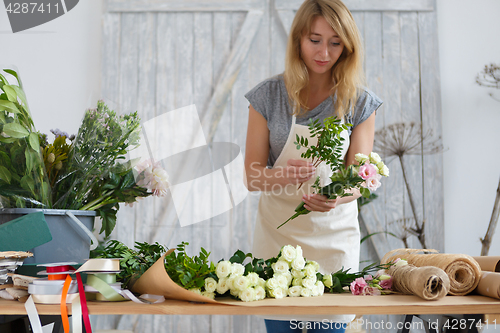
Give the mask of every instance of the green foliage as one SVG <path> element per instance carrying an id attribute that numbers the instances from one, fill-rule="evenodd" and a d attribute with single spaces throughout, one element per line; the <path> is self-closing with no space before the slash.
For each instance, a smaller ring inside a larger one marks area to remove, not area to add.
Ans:
<path id="1" fill-rule="evenodd" d="M 259 258 L 254 258 L 251 252 L 246 254 L 242 250 L 237 250 L 234 254 L 229 260 L 232 263 L 238 263 L 245 266 L 245 270 L 244 275 L 246 275 L 253 272 L 258 274 L 260 278 L 262 278 L 266 280 L 273 277 L 273 273 L 272 264 L 278 261 L 277 257 L 270 258 L 266 260 Z M 243 264 L 247 257 L 252 259 L 246 264 Z"/>
<path id="2" fill-rule="evenodd" d="M 120 272 L 117 276 L 117 281 L 122 283 L 125 286 L 129 286 L 136 280 L 160 258 L 166 251 L 165 247 L 156 242 L 157 243 L 152 244 L 136 242 L 133 250 L 129 248 L 126 245 L 116 240 L 110 240 L 105 247 L 99 246 L 93 254 L 93 257 L 102 258 L 120 258 Z"/>
<path id="3" fill-rule="evenodd" d="M 51 209 L 50 192 L 38 141 L 38 136 L 31 117 L 19 76 L 12 70 L 6 69 L 0 75 L 0 197 L 1 205 L 6 208 L 13 207 L 26 208 L 42 207 Z M 5 74 L 11 74 L 17 82 L 10 84 Z"/>
<path id="4" fill-rule="evenodd" d="M 319 120 L 311 120 L 309 127 L 311 137 L 319 139 L 315 146 L 309 146 L 309 142 L 307 138 L 296 136 L 296 141 L 294 142 L 298 150 L 302 147 L 308 148 L 305 152 L 301 154 L 301 157 L 307 159 L 311 159 L 313 164 L 316 166 L 323 161 L 334 170 L 338 169 L 343 164 L 342 155 L 342 142 L 345 140 L 340 135 L 342 131 L 346 130 L 350 124 L 341 124 L 341 121 L 336 116 L 332 116 L 325 119 L 323 123 L 320 123 Z"/>
<path id="5" fill-rule="evenodd" d="M 204 285 L 206 277 L 212 277 L 216 280 L 215 270 L 216 268 L 213 262 L 209 262 L 208 258 L 210 254 L 202 247 L 198 256 L 191 257 L 186 254 L 185 247 L 190 244 L 186 242 L 183 242 L 177 246 L 176 251 L 174 251 L 165 257 L 165 269 L 172 280 L 186 289 L 196 288 L 200 288 Z"/>

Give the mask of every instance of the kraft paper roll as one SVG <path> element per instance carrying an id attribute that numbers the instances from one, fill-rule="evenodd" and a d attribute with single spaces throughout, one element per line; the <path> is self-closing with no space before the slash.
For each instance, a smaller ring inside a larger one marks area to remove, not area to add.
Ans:
<path id="1" fill-rule="evenodd" d="M 171 253 L 175 249 L 171 249 L 153 264 L 131 287 L 131 291 L 142 294 L 162 295 L 167 299 L 173 299 L 209 303 L 217 303 L 216 301 L 204 296 L 199 295 L 185 289 L 173 282 L 166 272 L 164 264 L 165 256 Z"/>
<path id="2" fill-rule="evenodd" d="M 474 256 L 473 258 L 477 261 L 483 271 L 496 272 L 500 272 L 500 256 Z"/>
<path id="3" fill-rule="evenodd" d="M 500 299 L 500 273 L 483 271 L 483 273 L 479 283 L 475 291 L 481 295 L 495 298 Z"/>
<path id="4" fill-rule="evenodd" d="M 418 296 L 426 300 L 438 300 L 446 296 L 450 289 L 450 281 L 448 276 L 441 268 L 430 266 L 420 267 L 416 267 L 412 265 L 407 265 L 403 266 L 391 266 L 389 269 L 389 275 L 393 277 L 392 289 L 403 294 L 414 295 Z"/>
<path id="5" fill-rule="evenodd" d="M 449 278 L 450 282 L 450 295 L 465 295 L 473 291 L 477 286 L 481 277 L 481 269 L 478 263 L 470 256 L 463 254 L 441 254 L 434 250 L 410 249 L 398 249 L 389 252 L 382 258 L 381 263 L 388 263 L 393 261 L 398 258 L 405 259 L 408 263 L 418 267 L 429 266 L 439 267 L 445 271 Z"/>

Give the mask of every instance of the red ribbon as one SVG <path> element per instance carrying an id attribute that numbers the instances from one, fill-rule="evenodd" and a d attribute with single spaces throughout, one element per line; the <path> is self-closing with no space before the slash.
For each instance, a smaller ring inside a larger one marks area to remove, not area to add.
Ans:
<path id="1" fill-rule="evenodd" d="M 49 273 L 66 272 L 70 270 L 71 268 L 71 266 L 65 265 L 61 266 L 58 266 L 46 267 L 46 272 Z"/>
<path id="2" fill-rule="evenodd" d="M 85 295 L 84 286 L 83 282 L 82 281 L 80 273 L 77 272 L 76 275 L 78 284 L 78 288 L 80 297 L 80 301 L 82 310 L 82 315 L 86 332 L 87 333 L 92 333 L 91 325 L 90 322 L 88 309 Z M 72 270 L 74 268 L 70 266 Z"/>

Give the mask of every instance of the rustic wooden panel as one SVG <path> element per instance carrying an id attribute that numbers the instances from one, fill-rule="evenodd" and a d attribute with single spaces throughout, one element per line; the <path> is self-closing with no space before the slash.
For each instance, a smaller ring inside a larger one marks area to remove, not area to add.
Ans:
<path id="1" fill-rule="evenodd" d="M 403 1 L 397 0 L 344 0 L 345 5 L 352 11 L 425 11 L 433 11 L 435 7 L 434 4 L 434 0 L 407 0 Z M 287 9 L 298 9 L 303 2 L 303 0 L 276 0 L 276 7 L 278 10 Z"/>
<path id="2" fill-rule="evenodd" d="M 233 142 L 240 146 L 244 155 L 248 108 L 244 94 L 259 82 L 283 71 L 286 37 L 295 12 L 302 1 L 265 0 L 225 1 L 132 1 L 108 0 L 103 26 L 103 93 L 113 99 L 120 110 L 128 112 L 138 109 L 143 121 L 195 102 L 209 142 Z M 441 127 L 437 54 L 436 26 L 433 0 L 414 0 L 406 2 L 345 0 L 359 26 L 365 47 L 365 69 L 368 87 L 384 100 L 385 104 L 377 113 L 377 130 L 394 122 L 424 120 L 423 127 L 436 129 L 439 135 Z M 232 210 L 196 225 L 180 228 L 171 198 L 149 198 L 130 208 L 121 208 L 118 227 L 112 236 L 132 246 L 135 241 L 156 241 L 171 247 L 182 241 L 190 241 L 189 253 L 195 253 L 202 246 L 213 253 L 212 259 L 227 258 L 238 248 L 250 252 L 259 194 L 251 192 L 244 201 Z M 178 332 L 203 331 L 210 326 L 212 332 L 245 332 L 264 331 L 263 319 L 245 316 L 108 316 L 98 318 L 96 327 L 130 329 L 139 332 Z M 440 155 L 410 158 L 411 177 L 421 216 L 427 217 L 432 247 L 439 247 L 443 239 L 442 189 Z M 391 176 L 379 191 L 380 198 L 363 208 L 362 214 L 366 223 L 365 233 L 393 229 L 392 221 L 410 214 L 398 160 L 390 163 Z M 393 248 L 401 246 L 401 242 L 385 235 L 377 235 L 364 248 L 362 257 L 371 261 Z M 370 319 L 397 321 L 399 317 L 380 316 Z M 204 199 L 192 197 L 198 203 Z"/>
<path id="3" fill-rule="evenodd" d="M 418 17 L 419 25 L 419 32 L 421 83 L 422 125 L 422 129 L 424 133 L 429 129 L 432 129 L 434 133 L 434 138 L 440 138 L 442 133 L 441 102 L 440 98 L 441 94 L 440 86 L 439 67 L 438 61 L 429 61 L 429 59 L 438 59 L 438 43 L 436 31 L 437 24 L 436 12 L 430 13 L 419 13 Z M 444 222 L 443 199 L 443 180 L 442 157 L 441 153 L 436 155 L 427 155 L 423 157 L 424 185 L 423 193 L 424 209 L 424 215 L 426 218 L 426 228 L 427 246 L 442 251 L 444 250 Z"/>

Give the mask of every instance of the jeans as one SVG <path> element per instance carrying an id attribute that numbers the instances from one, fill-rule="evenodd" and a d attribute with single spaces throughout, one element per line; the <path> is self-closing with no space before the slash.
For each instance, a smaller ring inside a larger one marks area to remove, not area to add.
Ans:
<path id="1" fill-rule="evenodd" d="M 309 322 L 293 321 L 271 320 L 266 319 L 265 322 L 267 333 L 301 333 L 303 328 L 307 328 L 307 333 L 344 333 L 347 325 L 346 323 L 336 323 L 327 321 L 323 322 Z"/>

